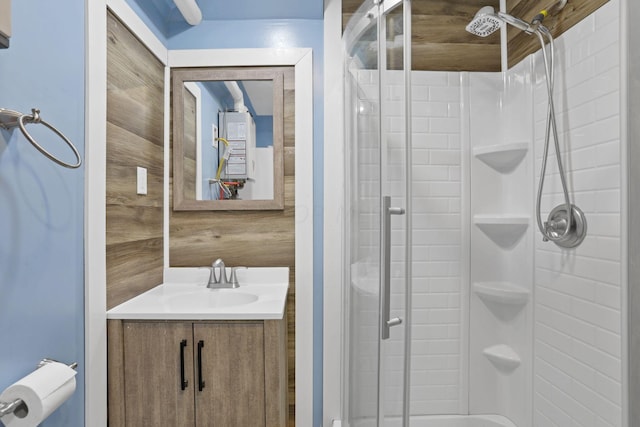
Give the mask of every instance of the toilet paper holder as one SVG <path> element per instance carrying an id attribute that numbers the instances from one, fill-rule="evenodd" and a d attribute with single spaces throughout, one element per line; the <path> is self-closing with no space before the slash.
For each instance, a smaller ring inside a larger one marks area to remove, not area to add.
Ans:
<path id="1" fill-rule="evenodd" d="M 12 413 L 19 413 L 26 410 L 24 403 L 21 399 L 17 399 L 12 402 L 4 402 L 0 401 L 0 418 Z M 62 363 L 55 360 L 48 358 L 44 358 L 37 364 L 37 368 L 40 368 L 44 366 L 49 363 Z M 75 362 L 67 366 L 73 369 L 76 369 L 79 363 Z"/>

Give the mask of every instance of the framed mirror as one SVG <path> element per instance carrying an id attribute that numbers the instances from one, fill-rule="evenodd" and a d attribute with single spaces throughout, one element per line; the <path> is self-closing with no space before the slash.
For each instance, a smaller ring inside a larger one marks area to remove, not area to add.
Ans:
<path id="1" fill-rule="evenodd" d="M 283 74 L 281 70 L 265 67 L 253 68 L 171 68 L 172 108 L 173 201 L 173 210 L 284 210 L 284 112 L 284 95 Z"/>

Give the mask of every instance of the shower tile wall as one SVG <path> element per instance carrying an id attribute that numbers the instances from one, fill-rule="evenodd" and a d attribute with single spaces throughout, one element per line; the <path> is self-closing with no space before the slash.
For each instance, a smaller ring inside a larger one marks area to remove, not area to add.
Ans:
<path id="1" fill-rule="evenodd" d="M 469 86 L 467 102 L 469 106 L 469 142 L 471 149 L 469 184 L 470 239 L 469 358 L 469 413 L 474 414 L 499 414 L 508 418 L 519 427 L 531 427 L 532 377 L 532 339 L 533 309 L 528 296 L 516 303 L 512 300 L 492 300 L 479 290 L 484 286 L 504 288 L 508 291 L 532 292 L 533 286 L 533 237 L 532 216 L 534 195 L 533 190 L 533 160 L 529 149 L 522 159 L 502 165 L 487 160 L 496 158 L 477 156 L 485 150 L 493 154 L 515 147 L 531 147 L 533 139 L 533 101 L 531 79 L 531 59 L 527 58 L 507 73 L 469 73 Z M 487 355 L 503 352 L 513 353 L 518 366 L 510 368 Z M 509 227 L 509 221 L 520 221 L 521 227 Z M 494 221 L 495 227 L 486 226 Z"/>
<path id="2" fill-rule="evenodd" d="M 461 97 L 460 73 L 414 71 L 412 75 L 413 179 L 413 310 L 411 386 L 411 415 L 459 413 L 461 404 L 462 326 L 461 305 L 464 268 L 461 264 L 462 250 L 462 196 Z"/>
<path id="3" fill-rule="evenodd" d="M 575 250 L 562 251 L 550 243 L 543 243 L 536 233 L 535 264 L 534 422 L 535 427 L 565 427 L 622 426 L 621 317 L 621 209 L 620 110 L 619 1 L 613 0 L 558 39 L 557 94 L 556 103 L 560 129 L 565 146 L 570 147 L 570 153 L 564 155 L 571 190 L 575 195 L 575 202 L 587 215 L 588 235 L 583 244 Z M 536 178 L 538 178 L 543 145 L 546 98 L 541 55 L 535 55 L 536 84 L 534 93 Z M 555 158 L 550 156 L 550 167 L 554 175 L 548 179 L 543 200 L 543 218 L 547 217 L 550 208 L 562 202 Z"/>
<path id="4" fill-rule="evenodd" d="M 349 179 L 360 184 L 350 189 L 350 196 L 357 207 L 352 206 L 353 224 L 352 237 L 355 241 L 354 253 L 350 254 L 351 267 L 349 302 L 352 314 L 358 318 L 352 320 L 352 328 L 358 328 L 349 331 L 349 351 L 352 362 L 350 375 L 352 379 L 349 383 L 352 390 L 349 405 L 349 413 L 352 421 L 365 419 L 369 419 L 377 414 L 378 316 L 378 276 L 379 236 L 375 231 L 379 226 L 379 215 L 375 209 L 379 204 L 379 186 L 378 179 L 379 169 L 375 166 L 379 161 L 376 133 L 378 126 L 376 103 L 377 95 L 377 73 L 366 70 L 356 70 L 350 76 L 357 84 L 357 89 L 353 89 L 353 93 L 349 93 L 358 104 L 357 123 L 357 134 L 350 137 L 359 144 L 351 150 L 352 160 L 358 167 L 352 169 L 352 173 L 358 171 Z"/>
<path id="5" fill-rule="evenodd" d="M 461 322 L 462 276 L 461 257 L 462 227 L 461 208 L 461 117 L 460 74 L 456 72 L 420 72 L 412 72 L 413 146 L 412 158 L 413 166 L 413 307 L 411 391 L 411 414 L 416 415 L 459 413 L 462 393 Z M 404 99 L 400 73 L 393 73 L 387 77 L 388 85 L 382 93 L 384 101 L 397 106 L 383 111 L 391 164 L 402 165 L 401 154 L 397 149 L 403 138 L 400 102 Z M 388 375 L 385 379 L 386 414 L 399 415 L 402 409 L 402 348 L 401 339 L 404 332 L 399 326 L 391 329 L 391 338 L 385 360 Z M 401 312 L 404 304 L 402 249 L 401 233 L 394 233 L 392 256 L 392 316 L 404 316 Z M 375 99 L 376 81 L 374 73 L 360 70 L 357 75 L 360 91 L 359 99 Z M 388 172 L 388 180 L 401 184 L 402 174 L 392 168 Z M 363 166 L 376 159 L 368 153 L 359 153 Z M 359 369 L 366 369 L 370 365 L 363 352 Z M 368 395 L 374 390 L 362 383 L 361 393 Z M 368 125 L 359 128 L 360 137 L 367 137 Z M 364 216 L 359 221 L 366 233 L 366 223 L 372 219 Z M 394 218 L 394 231 L 398 231 L 402 218 Z M 358 413 L 371 413 L 371 408 L 361 408 Z M 362 343 L 362 348 L 374 349 L 373 344 Z M 404 204 L 400 197 L 394 197 L 394 204 Z M 362 244 L 367 245 L 367 238 L 363 235 Z M 367 247 L 361 247 L 361 252 L 367 252 Z M 369 323 L 364 328 L 376 327 Z"/>
<path id="6" fill-rule="evenodd" d="M 619 0 L 613 0 L 557 39 L 556 106 L 563 143 L 571 148 L 564 158 L 576 204 L 586 213 L 589 230 L 587 239 L 577 250 L 562 251 L 550 243 L 544 243 L 535 229 L 535 248 L 528 247 L 534 257 L 533 420 L 534 427 L 622 427 L 621 260 L 621 209 Z M 413 180 L 413 310 L 411 388 L 411 415 L 462 413 L 466 412 L 466 330 L 463 324 L 463 302 L 468 293 L 463 238 L 464 208 L 462 157 L 468 155 L 468 147 L 463 147 L 463 133 L 469 131 L 470 124 L 462 118 L 463 99 L 460 72 L 412 72 Z M 506 114 L 507 127 L 493 129 L 497 136 L 530 140 L 533 129 L 535 169 L 534 192 L 538 182 L 544 135 L 546 100 L 541 53 L 534 56 L 534 122 L 529 121 L 530 114 Z M 401 413 L 401 327 L 392 329 L 392 338 L 384 362 L 390 370 L 386 378 L 387 415 Z M 562 200 L 552 148 L 543 204 L 543 217 Z M 394 234 L 394 252 L 392 309 L 397 316 L 404 300 L 401 291 L 403 267 L 398 258 L 403 242 Z M 402 123 L 396 107 L 384 112 L 391 152 L 401 139 Z M 361 70 L 357 76 L 362 99 L 376 98 L 376 75 Z M 402 89 L 394 75 L 382 93 L 384 102 L 401 104 Z M 364 371 L 373 369 L 366 355 L 375 350 L 375 342 L 363 343 L 363 357 L 356 366 Z M 482 124 L 484 115 L 496 109 L 472 104 L 473 121 Z M 530 59 L 511 70 L 510 79 L 530 73 Z M 505 202 L 504 208 L 511 213 L 528 202 L 516 197 Z M 363 245 L 367 245 L 367 223 L 378 220 L 367 215 L 360 218 Z M 360 393 L 375 401 L 371 384 L 360 384 Z M 358 154 L 365 164 L 375 160 L 376 155 L 369 151 Z M 470 92 L 482 90 L 473 74 Z M 531 99 L 517 95 L 517 103 L 530 105 Z M 362 407 L 360 413 L 375 413 L 375 407 Z M 389 177 L 400 181 L 401 175 L 390 169 Z M 531 402 L 531 397 L 512 395 L 513 399 Z M 363 327 L 369 330 L 376 327 L 374 319 Z M 367 125 L 359 130 L 362 137 L 368 133 Z M 527 78 L 518 83 L 530 87 Z"/>

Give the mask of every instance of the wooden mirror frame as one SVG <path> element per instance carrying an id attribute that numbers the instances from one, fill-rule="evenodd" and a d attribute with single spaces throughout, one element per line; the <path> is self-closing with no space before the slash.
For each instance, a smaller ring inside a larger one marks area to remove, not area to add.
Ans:
<path id="1" fill-rule="evenodd" d="M 208 68 L 171 68 L 172 106 L 172 131 L 173 183 L 173 210 L 179 211 L 208 210 L 284 210 L 284 78 L 281 69 L 265 67 L 249 68 L 227 68 L 210 67 Z M 274 159 L 273 200 L 199 200 L 185 198 L 184 191 L 184 100 L 185 82 L 212 81 L 237 81 L 239 80 L 269 80 L 273 82 L 273 151 Z"/>

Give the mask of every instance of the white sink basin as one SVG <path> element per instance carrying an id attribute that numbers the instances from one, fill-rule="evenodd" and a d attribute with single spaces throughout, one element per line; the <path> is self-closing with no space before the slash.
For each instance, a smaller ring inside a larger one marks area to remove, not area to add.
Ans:
<path id="1" fill-rule="evenodd" d="M 288 267 L 271 267 L 269 268 L 251 268 L 237 271 L 237 277 L 240 287 L 233 289 L 211 289 L 206 287 L 210 270 L 206 268 L 173 268 L 165 270 L 164 283 L 107 311 L 107 319 L 137 319 L 212 320 L 232 320 L 279 319 L 283 317 L 288 288 L 289 272 Z"/>
<path id="2" fill-rule="evenodd" d="M 253 303 L 259 299 L 258 295 L 241 292 L 235 289 L 210 289 L 203 291 L 182 293 L 166 297 L 166 304 L 173 310 L 202 309 L 204 310 L 213 308 L 230 307 Z"/>

